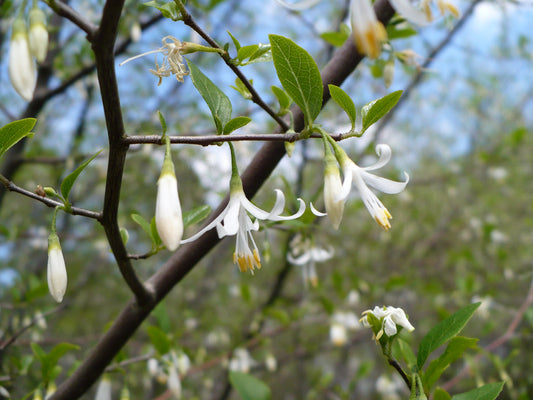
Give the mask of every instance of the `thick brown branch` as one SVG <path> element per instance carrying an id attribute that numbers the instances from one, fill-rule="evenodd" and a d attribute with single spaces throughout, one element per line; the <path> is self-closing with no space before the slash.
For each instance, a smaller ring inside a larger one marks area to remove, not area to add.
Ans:
<path id="1" fill-rule="evenodd" d="M 85 32 L 86 32 L 89 40 L 90 42 L 97 30 L 97 27 L 68 5 L 58 0 L 45 0 L 46 4 L 57 14 L 69 20 Z"/>

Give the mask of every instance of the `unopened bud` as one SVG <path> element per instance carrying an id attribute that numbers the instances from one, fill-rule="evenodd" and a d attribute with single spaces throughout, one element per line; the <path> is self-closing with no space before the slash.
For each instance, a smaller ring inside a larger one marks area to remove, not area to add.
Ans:
<path id="1" fill-rule="evenodd" d="M 46 28 L 46 18 L 44 13 L 39 7 L 33 7 L 29 14 L 30 22 L 29 40 L 31 53 L 38 62 L 43 62 L 46 57 L 48 49 L 48 32 Z"/>
<path id="2" fill-rule="evenodd" d="M 56 233 L 50 233 L 48 240 L 49 243 L 48 248 L 48 253 L 47 276 L 49 290 L 52 296 L 57 302 L 61 302 L 66 291 L 67 285 L 67 273 L 64 259 L 60 244 L 59 239 Z"/>
<path id="3" fill-rule="evenodd" d="M 11 40 L 9 50 L 9 63 L 8 68 L 10 80 L 13 87 L 21 97 L 27 101 L 32 99 L 36 84 L 36 74 L 34 62 L 31 57 L 28 35 L 25 22 L 22 18 L 17 18 L 13 25 Z"/>

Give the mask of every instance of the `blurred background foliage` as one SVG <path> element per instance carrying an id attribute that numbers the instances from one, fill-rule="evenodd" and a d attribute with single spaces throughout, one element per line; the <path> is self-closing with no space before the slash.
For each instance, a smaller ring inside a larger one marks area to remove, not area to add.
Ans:
<path id="1" fill-rule="evenodd" d="M 372 342 L 370 332 L 347 324 L 347 340 L 334 344 L 328 334 L 340 311 L 357 315 L 375 305 L 391 305 L 404 308 L 416 330 L 406 337 L 414 345 L 439 320 L 474 300 L 483 302 L 464 334 L 480 338 L 481 348 L 502 335 L 526 298 L 532 280 L 533 204 L 531 196 L 533 138 L 531 63 L 532 46 L 525 22 L 533 17 L 531 2 L 480 2 L 465 25 L 438 55 L 391 119 L 357 139 L 349 139 L 343 146 L 359 165 L 372 163 L 375 143 L 389 143 L 393 149 L 393 164 L 384 174 L 397 181 L 405 169 L 412 178 L 406 190 L 398 196 L 381 196 L 393 216 L 391 232 L 381 231 L 355 196 L 349 199 L 339 232 L 332 230 L 327 219 L 315 220 L 308 215 L 299 222 L 273 226 L 254 236 L 263 257 L 263 268 L 254 275 L 241 274 L 232 263 L 232 237 L 216 248 L 169 295 L 120 354 L 116 363 L 140 357 L 139 361 L 110 367 L 108 376 L 117 395 L 126 384 L 137 399 L 161 398 L 167 387 L 148 375 L 146 359 L 159 356 L 147 331 L 153 325 L 163 331 L 173 350 L 186 352 L 193 365 L 183 380 L 184 399 L 238 399 L 238 395 L 228 389 L 227 370 L 233 349 L 248 349 L 250 371 L 270 386 L 276 399 L 398 399 L 409 396 Z M 46 283 L 47 238 L 52 211 L 18 194 L 4 193 L 0 210 L 0 344 L 20 334 L 12 345 L 0 350 L 0 383 L 18 400 L 41 383 L 40 369 L 29 343 L 38 343 L 45 351 L 64 341 L 80 346 L 62 358 L 59 381 L 74 369 L 131 296 L 116 268 L 101 228 L 95 221 L 59 214 L 58 227 L 70 279 L 64 303 L 58 308 L 48 294 Z M 37 115 L 36 133 L 17 157 L 20 164 L 12 181 L 32 191 L 37 185 L 58 187 L 62 177 L 108 143 L 94 71 L 46 102 Z M 244 44 L 268 43 L 267 33 L 286 35 L 308 50 L 321 68 L 336 48 L 319 35 L 339 31 L 346 20 L 347 1 L 324 1 L 301 13 L 290 12 L 273 1 L 210 1 L 190 1 L 188 7 L 197 20 L 219 43 L 231 42 L 227 29 Z M 157 109 L 165 116 L 171 135 L 209 134 L 214 130 L 209 111 L 187 77 L 183 85 L 170 78 L 157 87 L 157 78 L 148 73 L 154 60 L 149 56 L 116 68 L 127 134 L 161 134 Z M 533 392 L 531 347 L 533 311 L 529 309 L 510 339 L 490 355 L 466 360 L 472 372 L 449 390 L 459 392 L 480 382 L 507 381 L 501 399 L 530 399 Z M 150 239 L 130 217 L 134 211 L 149 220 L 154 214 L 156 185 L 163 157 L 163 147 L 138 144 L 128 153 L 120 210 L 120 225 L 129 231 L 128 250 L 136 255 L 150 250 Z M 184 211 L 203 204 L 215 205 L 226 194 L 230 170 L 227 147 L 172 146 Z M 267 210 L 274 200 L 273 188 L 281 188 L 289 196 L 312 200 L 322 209 L 322 146 L 319 140 L 299 144 L 253 201 Z M 46 10 L 56 41 L 51 43 L 51 76 L 46 87 L 54 88 L 94 61 L 83 33 Z M 396 61 L 393 84 L 387 89 L 380 74 L 390 53 L 383 53 L 381 62 L 364 61 L 343 87 L 359 106 L 409 84 L 420 68 Z M 254 121 L 242 133 L 270 133 L 276 126 L 264 113 L 229 87 L 235 80 L 215 54 L 195 54 L 189 56 L 232 100 L 235 115 L 249 115 Z M 19 2 L 1 1 L 0 124 L 22 115 L 25 106 L 9 84 L 6 67 L 10 30 Z M 101 209 L 107 160 L 103 154 L 84 171 L 72 192 L 73 205 L 93 210 Z M 299 236 L 310 237 L 316 246 L 334 249 L 334 258 L 317 265 L 318 286 L 303 281 L 301 266 L 291 266 L 285 258 Z M 182 40 L 199 41 L 183 24 L 158 19 L 117 60 L 160 47 L 160 39 L 169 34 Z M 413 49 L 419 54 L 418 65 L 448 33 L 454 21 L 443 19 L 414 36 L 393 41 L 394 51 Z M 278 84 L 271 62 L 242 67 L 246 75 L 275 110 L 277 105 L 269 87 Z M 128 40 L 132 26 L 158 16 L 155 10 L 128 0 L 120 26 L 119 41 Z M 349 122 L 336 105 L 329 103 L 318 119 L 332 134 L 347 131 Z M 148 259 L 134 262 L 140 276 L 147 279 L 170 255 L 163 251 Z M 97 24 L 103 1 L 73 2 L 69 4 Z M 261 144 L 244 143 L 236 145 L 241 169 Z M 46 323 L 20 330 L 40 313 L 46 314 Z M 464 365 L 459 363 L 446 372 L 441 384 L 457 375 Z M 190 227 L 185 238 L 198 228 Z"/>

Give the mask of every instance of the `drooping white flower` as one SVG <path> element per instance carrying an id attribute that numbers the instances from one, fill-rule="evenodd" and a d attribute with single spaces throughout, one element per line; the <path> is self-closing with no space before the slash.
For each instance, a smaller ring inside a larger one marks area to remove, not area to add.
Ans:
<path id="1" fill-rule="evenodd" d="M 162 78 L 174 75 L 179 82 L 184 82 L 183 77 L 189 74 L 183 60 L 182 54 L 187 54 L 184 50 L 185 43 L 183 43 L 177 39 L 171 36 L 167 36 L 162 39 L 163 46 L 161 48 L 147 52 L 141 54 L 128 59 L 119 64 L 121 66 L 126 63 L 149 54 L 155 54 L 155 62 L 156 70 L 152 69 L 148 70 L 159 78 L 158 87 L 162 82 Z M 163 54 L 163 62 L 160 66 L 157 61 L 157 54 L 159 53 Z"/>
<path id="2" fill-rule="evenodd" d="M 112 388 L 111 381 L 106 377 L 104 377 L 100 382 L 97 388 L 97 390 L 95 396 L 95 400 L 112 400 Z"/>
<path id="3" fill-rule="evenodd" d="M 327 163 L 325 170 L 324 181 L 324 201 L 327 215 L 331 222 L 334 229 L 337 230 L 342 219 L 344 208 L 344 200 L 338 198 L 342 188 L 342 184 L 338 167 L 336 161 L 333 164 Z"/>
<path id="4" fill-rule="evenodd" d="M 376 152 L 379 157 L 378 161 L 373 165 L 366 167 L 360 167 L 353 162 L 341 149 L 342 154 L 341 166 L 343 171 L 344 179 L 341 192 L 338 199 L 345 201 L 349 194 L 353 183 L 364 204 L 371 215 L 386 231 L 392 227 L 389 221 L 392 217 L 388 210 L 371 190 L 368 186 L 372 187 L 382 192 L 390 194 L 397 194 L 404 190 L 409 180 L 408 174 L 404 172 L 405 178 L 405 182 L 397 182 L 377 176 L 369 172 L 380 168 L 387 164 L 391 157 L 391 150 L 389 145 L 381 144 L 376 147 Z"/>
<path id="5" fill-rule="evenodd" d="M 334 253 L 333 248 L 325 249 L 313 246 L 308 241 L 306 248 L 303 253 L 298 256 L 294 256 L 289 252 L 287 255 L 287 259 L 291 264 L 302 266 L 302 271 L 304 283 L 307 285 L 309 283 L 315 288 L 318 284 L 318 277 L 316 271 L 316 263 L 326 261 L 332 258 Z"/>
<path id="6" fill-rule="evenodd" d="M 232 371 L 236 371 L 246 373 L 248 373 L 252 367 L 257 363 L 251 356 L 247 349 L 243 348 L 236 348 L 233 353 L 232 357 L 229 363 L 228 368 Z"/>
<path id="7" fill-rule="evenodd" d="M 36 84 L 36 74 L 35 65 L 31 56 L 28 35 L 25 22 L 22 18 L 17 18 L 13 24 L 12 33 L 9 50 L 9 63 L 8 67 L 10 80 L 13 87 L 21 97 L 27 101 L 32 99 Z"/>
<path id="8" fill-rule="evenodd" d="M 67 285 L 67 273 L 64 259 L 60 244 L 59 239 L 56 233 L 51 233 L 48 239 L 49 243 L 48 250 L 47 277 L 49 290 L 52 296 L 57 302 L 61 302 L 66 291 Z"/>
<path id="9" fill-rule="evenodd" d="M 363 312 L 363 317 L 361 321 L 365 327 L 372 327 L 368 319 L 368 315 L 371 314 L 380 321 L 380 329 L 376 335 L 375 339 L 378 341 L 384 333 L 389 337 L 394 336 L 398 332 L 397 325 L 401 326 L 410 332 L 415 329 L 408 320 L 406 315 L 403 309 L 390 306 L 385 306 L 381 307 L 377 306 L 372 310 L 367 310 Z"/>
<path id="10" fill-rule="evenodd" d="M 167 389 L 173 394 L 174 398 L 178 400 L 181 399 L 182 395 L 182 388 L 180 378 L 176 369 L 172 364 L 168 368 L 169 373 L 168 374 Z"/>
<path id="11" fill-rule="evenodd" d="M 345 326 L 341 324 L 335 322 L 330 325 L 329 337 L 330 335 L 330 340 L 334 346 L 343 346 L 347 341 L 347 331 Z"/>
<path id="12" fill-rule="evenodd" d="M 355 314 L 351 312 L 345 312 L 339 311 L 334 313 L 331 319 L 330 332 L 330 339 L 332 343 L 336 346 L 342 346 L 347 342 L 348 338 L 348 330 L 354 331 L 360 329 L 360 325 L 357 318 Z"/>
<path id="13" fill-rule="evenodd" d="M 39 62 L 43 62 L 46 57 L 48 49 L 48 32 L 46 28 L 46 18 L 44 12 L 35 5 L 30 12 L 29 16 L 30 22 L 29 41 L 31 53 L 36 59 Z"/>
<path id="14" fill-rule="evenodd" d="M 380 55 L 382 43 L 387 39 L 386 31 L 382 23 L 377 19 L 370 0 L 352 0 L 350 8 L 351 16 L 351 22 L 354 41 L 359 52 L 368 56 L 369 58 L 374 59 Z"/>
<path id="15" fill-rule="evenodd" d="M 158 189 L 156 202 L 155 219 L 158 233 L 164 245 L 171 251 L 175 251 L 179 245 L 183 235 L 183 223 L 181 207 L 178 192 L 178 186 L 175 171 L 170 152 L 170 143 L 167 136 L 167 147 L 161 175 L 157 183 Z"/>

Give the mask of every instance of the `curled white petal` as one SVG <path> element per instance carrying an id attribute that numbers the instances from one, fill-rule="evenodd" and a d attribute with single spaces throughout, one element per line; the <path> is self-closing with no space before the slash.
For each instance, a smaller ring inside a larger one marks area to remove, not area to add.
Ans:
<path id="1" fill-rule="evenodd" d="M 291 263 L 295 265 L 303 265 L 307 263 L 311 260 L 311 252 L 308 251 L 301 255 L 297 257 L 293 257 L 290 253 L 287 256 L 287 260 Z"/>
<path id="2" fill-rule="evenodd" d="M 365 167 L 362 167 L 362 169 L 367 171 L 379 169 L 386 165 L 390 161 L 392 153 L 392 151 L 389 145 L 385 144 L 378 144 L 376 147 L 376 153 L 379 157 L 379 159 L 373 165 Z"/>
<path id="3" fill-rule="evenodd" d="M 361 175 L 364 181 L 367 185 L 372 187 L 384 193 L 391 194 L 396 194 L 402 192 L 405 188 L 409 181 L 409 175 L 404 171 L 405 181 L 399 182 L 394 181 L 381 177 L 371 174 L 365 171 L 360 171 Z"/>
<path id="4" fill-rule="evenodd" d="M 288 3 L 287 1 L 281 0 L 276 0 L 277 2 L 278 3 L 284 7 L 293 11 L 301 11 L 310 8 L 314 6 L 320 2 L 320 0 L 302 0 L 295 3 Z"/>
<path id="5" fill-rule="evenodd" d="M 422 26 L 429 24 L 431 22 L 431 18 L 424 12 L 418 9 L 411 4 L 410 0 L 389 0 L 394 9 L 406 19 L 415 24 Z"/>

